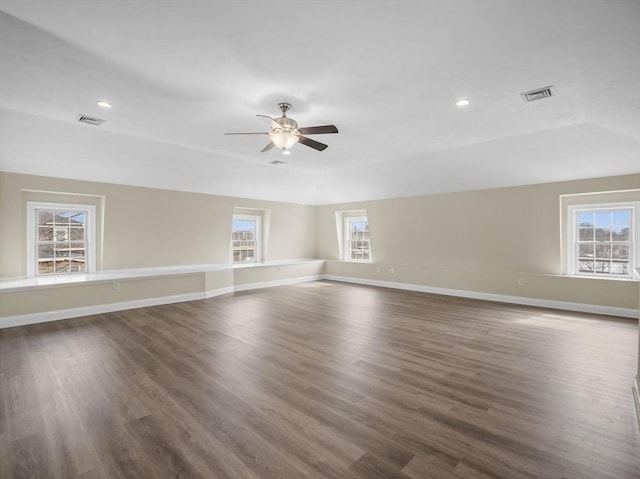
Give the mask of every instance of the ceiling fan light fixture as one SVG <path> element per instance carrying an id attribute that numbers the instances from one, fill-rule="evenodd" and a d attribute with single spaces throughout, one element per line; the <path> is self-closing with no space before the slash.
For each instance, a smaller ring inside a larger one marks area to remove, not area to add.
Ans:
<path id="1" fill-rule="evenodd" d="M 298 136 L 292 133 L 284 132 L 273 132 L 269 134 L 271 140 L 276 146 L 282 150 L 286 151 L 292 147 L 298 142 L 299 138 Z"/>
<path id="2" fill-rule="evenodd" d="M 292 107 L 289 103 L 280 103 L 279 106 L 282 112 L 282 116 L 277 118 L 273 118 L 267 115 L 259 114 L 255 116 L 267 118 L 270 122 L 271 126 L 271 132 L 235 132 L 225 133 L 225 135 L 268 135 L 270 141 L 260 152 L 266 152 L 276 147 L 281 150 L 284 154 L 288 154 L 290 149 L 297 143 L 304 145 L 317 151 L 323 151 L 329 146 L 310 138 L 306 135 L 329 134 L 338 132 L 336 125 L 325 125 L 299 128 L 296 121 L 286 116 L 286 112 Z"/>

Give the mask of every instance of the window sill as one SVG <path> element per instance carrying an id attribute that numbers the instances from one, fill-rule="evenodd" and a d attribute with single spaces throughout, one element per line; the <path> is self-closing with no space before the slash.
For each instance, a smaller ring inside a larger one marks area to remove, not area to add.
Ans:
<path id="1" fill-rule="evenodd" d="M 317 259 L 302 259 L 300 260 L 292 260 L 270 261 L 266 262 L 244 263 L 235 263 L 231 265 L 231 269 L 255 268 L 281 266 L 302 264 L 306 264 L 321 263 L 325 260 Z"/>
<path id="2" fill-rule="evenodd" d="M 568 274 L 561 275 L 559 276 L 570 278 L 597 280 L 615 281 L 626 282 L 639 282 L 640 280 L 638 277 L 616 277 L 600 276 L 588 275 Z M 637 267 L 638 275 L 640 275 L 640 268 Z"/>

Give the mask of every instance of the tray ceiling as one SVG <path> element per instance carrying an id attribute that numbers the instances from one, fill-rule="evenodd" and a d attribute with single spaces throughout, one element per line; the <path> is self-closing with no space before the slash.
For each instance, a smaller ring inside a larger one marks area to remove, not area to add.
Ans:
<path id="1" fill-rule="evenodd" d="M 8 171 L 284 201 L 319 204 L 545 182 L 640 172 L 640 1 L 440 1 L 412 2 L 308 1 L 301 2 L 175 1 L 150 2 L 0 0 L 0 169 Z M 286 158 L 276 150 L 260 154 L 267 138 L 223 136 L 226 131 L 267 131 L 268 125 L 255 114 L 277 115 L 280 100 L 294 104 L 288 115 L 303 125 L 336 124 L 341 133 L 316 138 L 330 145 L 322 154 L 298 144 Z M 519 93 L 553 84 L 554 96 L 526 104 Z M 79 113 L 107 120 L 98 128 L 76 122 Z M 98 99 L 113 102 L 111 111 L 97 107 Z M 472 101 L 464 109 L 453 105 L 461 97 Z M 270 165 L 276 159 L 287 161 L 287 165 Z"/>

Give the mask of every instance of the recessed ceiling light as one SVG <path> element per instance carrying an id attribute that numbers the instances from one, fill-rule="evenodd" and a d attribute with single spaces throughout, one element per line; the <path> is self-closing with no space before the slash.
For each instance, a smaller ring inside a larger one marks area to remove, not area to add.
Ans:
<path id="1" fill-rule="evenodd" d="M 99 107 L 104 108 L 111 109 L 113 105 L 111 103 L 104 101 L 98 101 L 97 104 Z"/>
<path id="2" fill-rule="evenodd" d="M 468 99 L 460 99 L 455 102 L 455 104 L 456 106 L 461 107 L 467 106 L 470 102 L 470 100 Z"/>

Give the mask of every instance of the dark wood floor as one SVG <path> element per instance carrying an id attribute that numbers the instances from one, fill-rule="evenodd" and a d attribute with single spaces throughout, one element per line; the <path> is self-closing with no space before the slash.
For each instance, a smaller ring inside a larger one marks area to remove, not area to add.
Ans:
<path id="1" fill-rule="evenodd" d="M 120 312 L 0 331 L 0 477 L 7 478 L 298 478 L 578 478 L 619 479 L 640 477 L 640 447 L 631 389 L 637 355 L 637 323 L 618 319 L 329 282 L 319 282 L 239 293 L 214 299 Z"/>

